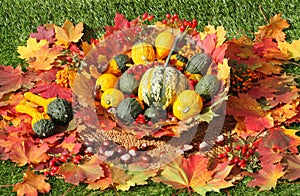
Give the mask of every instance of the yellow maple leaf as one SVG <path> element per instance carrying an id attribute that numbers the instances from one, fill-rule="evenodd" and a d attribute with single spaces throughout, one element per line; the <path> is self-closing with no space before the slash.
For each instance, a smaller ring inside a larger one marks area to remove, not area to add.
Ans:
<path id="1" fill-rule="evenodd" d="M 288 54 L 288 58 L 290 59 L 294 59 L 296 61 L 300 60 L 300 39 L 298 40 L 293 40 L 291 44 L 285 41 L 283 42 L 278 42 L 278 47 L 283 53 L 287 53 Z"/>
<path id="2" fill-rule="evenodd" d="M 275 16 L 271 18 L 269 23 L 268 25 L 257 27 L 259 28 L 258 32 L 255 33 L 255 41 L 262 41 L 263 38 L 270 38 L 275 39 L 278 41 L 284 41 L 285 39 L 285 35 L 286 35 L 283 31 L 283 29 L 287 28 L 290 26 L 286 19 L 282 19 L 281 14 L 276 14 Z"/>
<path id="3" fill-rule="evenodd" d="M 83 22 L 78 23 L 74 28 L 74 26 L 72 22 L 68 20 L 67 19 L 64 23 L 62 28 L 57 26 L 54 26 L 56 35 L 55 36 L 57 40 L 55 43 L 59 45 L 69 46 L 70 43 L 74 42 L 78 42 L 83 35 L 82 30 L 83 32 Z"/>
<path id="4" fill-rule="evenodd" d="M 39 70 L 50 70 L 53 66 L 53 64 L 52 64 L 54 61 L 61 53 L 62 48 L 57 46 L 50 48 L 47 46 L 43 46 L 45 47 L 41 47 L 39 51 L 36 52 L 34 57 L 34 61 L 29 62 L 29 67 L 36 71 Z"/>
<path id="5" fill-rule="evenodd" d="M 200 32 L 200 37 L 202 41 L 208 34 L 211 34 L 216 33 L 217 38 L 217 42 L 216 46 L 218 46 L 222 45 L 222 43 L 227 39 L 225 38 L 226 32 L 223 26 L 218 26 L 216 30 L 215 27 L 211 25 L 207 25 L 204 29 L 204 31 L 202 32 Z"/>
<path id="6" fill-rule="evenodd" d="M 222 65 L 220 62 L 218 65 L 218 76 L 217 74 L 218 79 L 222 80 L 224 83 L 224 85 L 229 78 L 230 74 L 230 67 L 228 65 L 228 59 L 224 59 Z"/>
<path id="7" fill-rule="evenodd" d="M 31 58 L 35 57 L 35 53 L 39 51 L 40 51 L 41 48 L 48 45 L 48 41 L 43 39 L 38 42 L 36 38 L 29 38 L 27 41 L 27 45 L 25 46 L 19 46 L 18 49 L 18 53 L 21 55 L 19 56 L 21 59 L 25 59 L 29 60 Z"/>

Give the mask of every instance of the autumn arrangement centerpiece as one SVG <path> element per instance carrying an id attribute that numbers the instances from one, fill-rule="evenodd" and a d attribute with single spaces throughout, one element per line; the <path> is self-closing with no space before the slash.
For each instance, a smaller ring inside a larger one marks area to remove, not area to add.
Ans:
<path id="1" fill-rule="evenodd" d="M 176 189 L 184 189 L 204 195 L 210 191 L 218 191 L 233 186 L 247 177 L 247 186 L 252 187 L 260 187 L 259 191 L 268 190 L 275 187 L 279 179 L 295 180 L 300 178 L 298 165 L 300 164 L 299 151 L 300 139 L 298 135 L 300 102 L 299 85 L 295 75 L 288 70 L 299 65 L 299 39 L 290 43 L 285 40 L 284 29 L 289 27 L 289 23 L 278 14 L 274 16 L 267 25 L 259 27 L 254 39 L 246 36 L 230 39 L 226 39 L 226 30 L 222 27 L 206 26 L 203 31 L 198 31 L 199 26 L 196 19 L 190 20 L 180 19 L 177 14 L 166 14 L 165 20 L 153 22 L 155 17 L 146 13 L 129 22 L 122 14 L 116 13 L 114 26 L 104 26 L 105 32 L 100 38 L 90 37 L 88 33 L 83 34 L 83 22 L 75 25 L 68 20 L 60 27 L 53 24 L 48 24 L 38 27 L 36 32 L 30 34 L 26 46 L 19 46 L 18 51 L 25 65 L 9 66 L 0 66 L 0 160 L 9 160 L 20 166 L 28 165 L 22 181 L 15 184 L 13 189 L 18 195 L 48 193 L 51 187 L 47 180 L 54 177 L 63 178 L 66 182 L 74 184 L 86 183 L 88 189 L 102 190 L 113 187 L 117 190 L 129 190 L 133 186 L 147 184 L 149 180 L 156 182 L 162 182 Z"/>

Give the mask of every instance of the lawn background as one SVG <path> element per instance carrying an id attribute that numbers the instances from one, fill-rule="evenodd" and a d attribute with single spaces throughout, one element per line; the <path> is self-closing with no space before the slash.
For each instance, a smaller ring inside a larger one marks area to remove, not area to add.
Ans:
<path id="1" fill-rule="evenodd" d="M 243 34 L 254 36 L 258 26 L 267 24 L 264 15 L 268 19 L 278 13 L 282 13 L 283 17 L 288 20 L 291 26 L 286 32 L 288 41 L 300 38 L 300 17 L 299 0 L 282 1 L 278 0 L 237 0 L 233 1 L 227 0 L 213 0 L 215 1 L 203 0 L 198 2 L 190 0 L 162 1 L 158 4 L 153 0 L 138 0 L 134 1 L 126 0 L 113 0 L 109 1 L 97 0 L 9 0 L 0 0 L 0 65 L 8 65 L 15 66 L 25 62 L 18 58 L 17 47 L 21 45 L 25 45 L 30 33 L 36 31 L 37 26 L 47 23 L 53 23 L 61 26 L 67 18 L 76 24 L 82 21 L 90 28 L 94 29 L 95 35 L 99 36 L 104 32 L 103 27 L 107 25 L 113 25 L 115 12 L 123 14 L 130 20 L 142 14 L 146 11 L 150 14 L 154 14 L 157 20 L 162 20 L 166 13 L 178 13 L 180 18 L 191 20 L 195 18 L 199 21 L 198 30 L 202 31 L 207 24 L 216 25 L 223 25 L 228 33 L 227 38 L 238 37 Z M 300 186 L 299 181 L 292 183 L 285 181 L 280 181 L 278 186 L 275 190 L 258 193 L 256 189 L 250 189 L 245 186 L 247 180 L 228 190 L 231 195 L 253 195 L 257 194 L 262 195 L 300 195 Z M 20 168 L 8 161 L 0 161 L 0 195 L 17 195 L 12 190 L 12 186 L 1 186 L 1 185 L 12 184 L 16 183 L 22 180 L 23 172 L 25 168 Z M 50 181 L 52 189 L 49 195 L 60 195 L 67 193 L 66 195 L 117 195 L 113 190 L 103 192 L 86 190 L 84 184 L 77 187 L 65 183 L 61 180 L 52 178 Z M 140 186 L 132 188 L 130 192 L 118 192 L 122 195 L 171 195 L 177 192 L 171 188 L 164 185 L 151 182 L 146 186 Z M 226 195 L 225 190 L 220 193 L 211 193 L 207 195 Z M 299 68 L 290 69 L 291 72 L 300 73 Z M 178 195 L 187 195 L 186 190 Z"/>

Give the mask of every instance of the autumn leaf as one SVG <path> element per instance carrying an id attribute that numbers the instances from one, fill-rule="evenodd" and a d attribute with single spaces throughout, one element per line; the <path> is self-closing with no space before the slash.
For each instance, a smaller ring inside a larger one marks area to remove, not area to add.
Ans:
<path id="1" fill-rule="evenodd" d="M 273 119 L 270 112 L 263 110 L 258 102 L 247 94 L 239 94 L 239 97 L 235 96 L 231 96 L 228 101 L 227 104 L 227 114 L 245 117 L 245 122 L 244 120 L 247 129 L 255 131 L 259 131 L 265 128 L 269 128 L 273 127 L 274 124 Z"/>
<path id="2" fill-rule="evenodd" d="M 104 190 L 109 187 L 109 186 L 113 184 L 112 175 L 110 167 L 106 164 L 104 164 L 103 163 L 102 168 L 104 172 L 104 176 L 97 180 L 93 182 L 88 182 L 88 184 L 87 189 L 98 190 L 96 189 Z"/>
<path id="3" fill-rule="evenodd" d="M 282 160 L 282 156 L 279 153 L 274 151 L 274 149 L 264 146 L 264 145 L 262 142 L 261 144 L 256 146 L 258 146 L 258 149 L 256 150 L 259 154 L 259 159 L 263 168 L 268 166 L 271 165 L 278 163 Z"/>
<path id="4" fill-rule="evenodd" d="M 32 56 L 34 60 L 31 60 L 27 63 L 29 63 L 29 68 L 33 69 L 34 71 L 43 70 L 49 70 L 54 66 L 53 63 L 55 60 L 61 53 L 62 48 L 59 46 L 54 46 L 51 48 L 50 48 L 46 45 L 42 47 L 41 46 L 40 50 L 35 52 L 34 56 Z"/>
<path id="5" fill-rule="evenodd" d="M 291 155 L 285 155 L 285 157 L 284 157 L 286 160 L 288 165 L 284 175 L 283 178 L 290 180 L 288 181 L 293 181 L 300 178 L 300 155 L 296 155 L 295 154 Z"/>
<path id="6" fill-rule="evenodd" d="M 49 157 L 47 153 L 47 151 L 49 148 L 48 144 L 45 144 L 37 145 L 32 142 L 28 141 L 25 141 L 21 143 L 16 143 L 12 146 L 14 147 L 12 151 L 10 152 L 9 153 L 9 157 L 12 161 L 17 163 L 19 167 L 20 166 L 23 166 L 27 164 L 28 163 L 36 164 L 47 161 Z"/>
<path id="7" fill-rule="evenodd" d="M 83 144 L 77 141 L 78 140 L 75 132 L 72 133 L 72 134 L 64 138 L 63 142 L 59 145 L 57 147 L 65 148 L 68 149 L 69 152 L 71 152 L 71 154 L 77 154 L 79 152 L 82 145 Z"/>
<path id="8" fill-rule="evenodd" d="M 132 178 L 132 175 L 127 174 L 125 169 L 124 169 L 117 167 L 111 167 L 112 179 L 113 183 L 117 185 L 124 184 L 126 184 L 126 180 L 127 181 Z"/>
<path id="9" fill-rule="evenodd" d="M 33 75 L 29 73 L 26 73 L 22 72 L 22 69 L 20 65 L 15 68 L 14 68 L 11 66 L 0 66 L 0 76 L 1 74 L 0 81 L 0 100 L 6 94 L 17 90 L 21 88 L 22 86 L 27 85 L 29 86 L 30 85 L 33 78 Z"/>
<path id="10" fill-rule="evenodd" d="M 57 39 L 55 39 L 55 33 L 54 28 L 52 28 L 46 29 L 48 28 L 44 25 L 37 27 L 37 33 L 32 33 L 31 32 L 30 37 L 35 38 L 38 40 L 36 41 L 46 40 L 50 43 L 49 44 L 55 43 L 53 42 Z"/>
<path id="11" fill-rule="evenodd" d="M 274 148 L 279 150 L 283 152 L 289 149 L 292 153 L 298 153 L 298 151 L 297 146 L 300 145 L 300 137 L 296 135 L 296 134 L 298 130 L 288 129 L 287 129 L 283 127 L 277 127 L 268 130 L 268 134 L 263 138 L 264 145 L 270 148 Z"/>
<path id="12" fill-rule="evenodd" d="M 18 53 L 20 54 L 20 58 L 23 59 L 30 60 L 30 59 L 35 57 L 35 54 L 41 50 L 44 46 L 48 46 L 48 41 L 46 40 L 42 40 L 38 42 L 36 38 L 29 38 L 27 41 L 27 46 L 19 46 L 18 49 Z"/>
<path id="13" fill-rule="evenodd" d="M 254 43 L 254 45 L 253 50 L 255 54 L 257 54 L 263 58 L 272 59 L 288 60 L 288 54 L 281 51 L 278 47 L 278 43 L 273 41 L 272 38 L 264 38 L 259 42 Z"/>
<path id="14" fill-rule="evenodd" d="M 67 46 L 73 42 L 78 42 L 83 35 L 82 30 L 83 32 L 83 24 L 82 22 L 78 23 L 74 28 L 74 26 L 72 22 L 68 20 L 67 19 L 64 23 L 62 28 L 57 26 L 54 26 L 56 35 L 55 36 L 57 40 L 55 43 L 59 45 L 63 45 L 67 47 Z"/>
<path id="15" fill-rule="evenodd" d="M 268 167 L 265 167 L 258 171 L 258 173 L 251 174 L 249 175 L 255 179 L 251 181 L 248 184 L 249 187 L 253 187 L 257 186 L 260 187 L 259 191 L 267 190 L 271 190 L 271 189 L 276 187 L 277 181 L 280 178 L 284 175 L 283 168 L 281 165 L 282 164 L 269 164 Z"/>
<path id="16" fill-rule="evenodd" d="M 78 165 L 71 163 L 66 163 L 61 166 L 58 171 L 58 173 L 64 176 L 65 181 L 73 184 L 77 185 L 81 182 L 86 181 L 90 181 L 92 182 L 103 177 L 104 177 L 104 172 L 101 165 L 102 161 L 96 156 L 94 156 L 86 163 Z"/>
<path id="17" fill-rule="evenodd" d="M 258 27 L 258 32 L 255 33 L 255 41 L 260 41 L 264 38 L 268 38 L 275 39 L 278 41 L 284 41 L 285 39 L 286 34 L 283 31 L 283 29 L 285 29 L 289 27 L 290 26 L 287 21 L 287 20 L 282 18 L 281 15 L 282 14 L 276 14 L 275 16 L 271 18 L 269 24 L 267 25 Z"/>
<path id="18" fill-rule="evenodd" d="M 147 184 L 147 180 L 152 177 L 156 176 L 156 175 L 158 171 L 154 169 L 148 169 L 140 167 L 134 166 L 136 167 L 129 166 L 127 174 L 132 176 L 133 177 L 126 181 L 126 184 L 121 184 L 116 187 L 118 190 L 127 191 L 131 188 L 130 187 L 138 185 L 143 185 Z"/>
<path id="19" fill-rule="evenodd" d="M 278 48 L 283 52 L 287 53 L 288 55 L 288 59 L 294 59 L 295 61 L 299 61 L 300 59 L 300 39 L 298 40 L 293 40 L 291 44 L 285 41 L 283 42 L 278 42 Z"/>
<path id="20" fill-rule="evenodd" d="M 192 155 L 187 159 L 180 156 L 175 159 L 166 165 L 164 169 L 160 175 L 151 179 L 155 182 L 162 182 L 168 185 L 172 185 L 174 189 L 179 189 L 183 188 L 192 189 L 198 193 L 203 195 L 207 192 L 211 190 L 211 189 L 207 184 L 208 181 L 212 180 L 213 172 L 208 170 L 207 167 L 208 163 L 208 159 L 202 156 L 196 155 Z"/>
<path id="21" fill-rule="evenodd" d="M 16 192 L 18 196 L 24 196 L 22 195 L 31 196 L 38 196 L 38 192 L 43 193 L 48 193 L 51 189 L 51 187 L 49 183 L 48 183 L 44 181 L 48 179 L 43 175 L 38 175 L 33 172 L 33 171 L 28 171 L 24 174 L 23 178 L 23 181 L 18 183 L 14 185 L 13 191 Z"/>
<path id="22" fill-rule="evenodd" d="M 66 88 L 64 88 L 55 83 L 51 83 L 53 84 L 44 84 L 36 85 L 33 89 L 29 90 L 33 93 L 39 94 L 41 96 L 45 98 L 50 98 L 57 97 L 65 99 L 71 101 L 72 99 L 72 93 L 70 89 Z"/>
<path id="23" fill-rule="evenodd" d="M 74 94 L 78 97 L 79 104 L 86 107 L 90 107 L 94 108 L 95 104 L 95 97 L 93 92 L 94 90 L 95 85 L 95 81 L 92 80 L 91 75 L 90 76 L 87 72 L 83 71 L 82 73 L 77 74 L 77 75 L 74 81 L 74 86 L 73 90 Z"/>

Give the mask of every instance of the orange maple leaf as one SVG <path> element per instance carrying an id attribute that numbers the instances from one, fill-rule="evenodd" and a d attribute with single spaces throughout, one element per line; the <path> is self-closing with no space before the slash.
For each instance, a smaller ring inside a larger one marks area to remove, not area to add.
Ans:
<path id="1" fill-rule="evenodd" d="M 64 23 L 62 28 L 57 26 L 54 26 L 56 35 L 55 36 L 57 40 L 55 43 L 59 45 L 63 45 L 66 47 L 67 47 L 73 42 L 78 42 L 83 35 L 82 30 L 83 32 L 83 22 L 78 23 L 74 28 L 74 26 L 72 22 L 68 20 L 67 19 Z"/>
<path id="2" fill-rule="evenodd" d="M 45 181 L 47 178 L 43 175 L 37 175 L 32 171 L 28 171 L 24 174 L 23 179 L 23 181 L 14 185 L 13 191 L 17 192 L 17 195 L 20 196 L 26 195 L 31 196 L 38 196 L 38 192 L 43 193 L 48 193 L 51 189 L 51 187 L 49 183 L 45 182 Z"/>
<path id="3" fill-rule="evenodd" d="M 258 42 L 262 41 L 263 38 L 270 38 L 275 39 L 278 41 L 284 41 L 286 36 L 286 35 L 283 31 L 283 29 L 287 28 L 290 26 L 286 19 L 282 19 L 281 14 L 276 14 L 275 16 L 271 18 L 269 23 L 268 25 L 257 27 L 259 28 L 258 32 L 255 33 L 255 41 L 259 41 Z"/>
<path id="4" fill-rule="evenodd" d="M 47 161 L 49 157 L 46 152 L 49 148 L 48 144 L 42 144 L 39 146 L 30 141 L 25 141 L 21 143 L 16 143 L 13 145 L 14 149 L 9 153 L 9 157 L 12 161 L 17 163 L 19 167 L 20 166 L 23 166 L 27 164 L 27 163 L 31 163 L 36 164 Z"/>
<path id="5" fill-rule="evenodd" d="M 83 181 L 94 182 L 94 181 L 99 179 L 104 176 L 104 172 L 101 165 L 102 161 L 96 156 L 93 156 L 88 162 L 81 165 L 77 165 L 72 163 L 66 163 L 62 165 L 58 171 L 58 173 L 64 176 L 66 182 L 68 182 L 76 185 Z"/>
<path id="6" fill-rule="evenodd" d="M 62 48 L 58 46 L 54 46 L 53 48 L 49 48 L 46 44 L 46 46 L 41 47 L 39 51 L 36 52 L 33 59 L 35 60 L 33 61 L 29 61 L 29 67 L 33 69 L 34 71 L 43 70 L 50 70 L 53 66 L 53 64 L 52 64 L 56 58 L 60 55 Z"/>
<path id="7" fill-rule="evenodd" d="M 209 171 L 207 167 L 209 159 L 199 155 L 192 155 L 187 159 L 181 156 L 178 157 L 171 162 L 166 165 L 163 172 L 159 176 L 152 178 L 153 181 L 158 182 L 162 182 L 173 186 L 174 189 L 186 188 L 189 190 L 191 189 L 195 191 L 200 194 L 205 195 L 206 192 L 214 190 L 218 191 L 221 188 L 232 186 L 232 184 L 228 184 L 224 179 L 230 172 L 231 169 L 224 171 L 217 175 L 214 170 Z M 214 175 L 221 179 L 213 179 Z M 223 164 L 218 170 L 218 172 L 220 168 L 225 169 Z M 217 182 L 217 186 L 215 188 L 214 186 Z"/>

